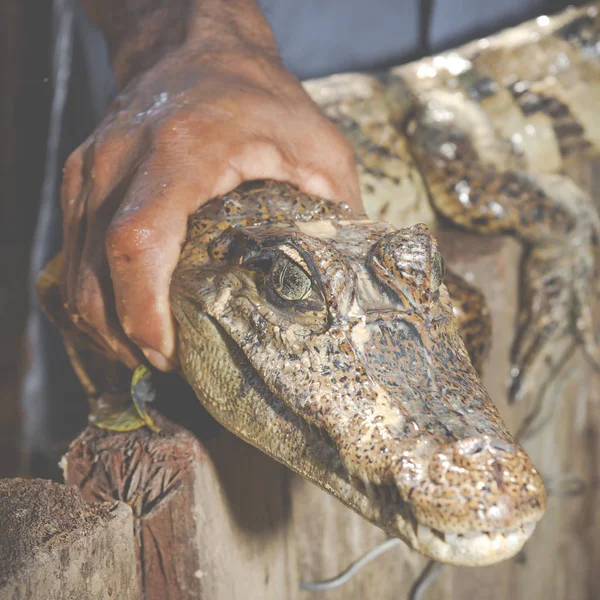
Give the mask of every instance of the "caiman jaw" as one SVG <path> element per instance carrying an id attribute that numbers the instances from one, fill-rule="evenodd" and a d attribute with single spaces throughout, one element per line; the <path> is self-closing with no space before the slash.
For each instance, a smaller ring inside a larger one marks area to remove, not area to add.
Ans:
<path id="1" fill-rule="evenodd" d="M 344 464 L 337 445 L 324 429 L 301 418 L 270 391 L 238 347 L 212 318 L 198 310 L 197 305 L 182 297 L 175 310 L 179 323 L 189 327 L 183 341 L 181 357 L 189 381 L 204 397 L 204 402 L 214 416 L 237 435 L 320 486 L 367 519 L 381 527 L 390 535 L 402 538 L 411 548 L 439 562 L 464 566 L 487 566 L 515 555 L 531 535 L 544 512 L 545 494 L 543 483 L 525 453 L 512 443 L 498 442 L 487 436 L 466 438 L 450 446 L 432 451 L 431 442 L 425 434 L 415 452 L 414 440 L 397 437 L 394 441 L 399 447 L 397 451 L 390 450 L 397 458 L 395 480 L 386 483 L 367 469 L 349 471 Z M 499 493 L 498 477 L 504 479 L 503 466 L 517 475 L 506 479 L 522 501 L 515 502 Z M 224 384 L 213 379 L 223 377 L 229 382 L 225 386 L 232 399 L 220 398 L 215 390 Z M 251 392 L 237 387 L 240 375 L 251 380 Z M 278 443 L 274 435 L 290 442 L 286 445 Z M 249 394 L 253 405 L 249 408 L 245 405 Z M 366 444 L 381 452 L 374 441 Z M 198 370 L 199 364 L 208 370 L 203 373 Z M 473 460 L 473 470 L 464 463 Z M 190 376 L 194 370 L 197 374 L 196 380 Z"/>
<path id="2" fill-rule="evenodd" d="M 423 225 L 394 233 L 389 226 L 358 220 L 257 226 L 235 230 L 222 228 L 214 252 L 217 259 L 204 264 L 183 258 L 172 280 L 172 306 L 179 324 L 179 355 L 187 378 L 212 414 L 232 432 L 311 480 L 393 536 L 401 537 L 414 549 L 434 559 L 457 565 L 488 565 L 516 554 L 544 513 L 546 498 L 543 482 L 525 452 L 514 443 L 470 363 L 456 327 L 446 288 L 441 284 L 442 270 L 434 239 Z"/>
<path id="3" fill-rule="evenodd" d="M 430 457 L 419 460 L 414 454 L 405 461 L 397 462 L 396 486 L 376 486 L 366 483 L 365 492 L 373 506 L 380 506 L 380 519 L 390 521 L 389 532 L 395 526 L 400 535 L 416 550 L 438 561 L 453 564 L 472 566 L 485 566 L 513 556 L 531 535 L 544 510 L 545 498 L 543 483 L 525 453 L 517 446 L 495 441 L 487 436 L 463 439 L 448 447 L 436 449 Z M 384 505 L 394 496 L 397 512 L 388 516 Z M 514 472 L 515 467 L 519 476 L 507 477 L 504 473 Z M 464 464 L 472 459 L 473 464 Z"/>

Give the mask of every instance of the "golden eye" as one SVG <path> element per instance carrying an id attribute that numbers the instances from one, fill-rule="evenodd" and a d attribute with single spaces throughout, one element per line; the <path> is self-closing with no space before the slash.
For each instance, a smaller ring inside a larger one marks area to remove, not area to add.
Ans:
<path id="1" fill-rule="evenodd" d="M 278 296 L 287 301 L 300 301 L 308 298 L 312 290 L 312 282 L 310 277 L 297 263 L 285 256 L 280 256 L 276 260 L 272 268 L 271 275 L 273 287 Z"/>
<path id="2" fill-rule="evenodd" d="M 445 268 L 443 258 L 439 252 L 436 252 L 433 256 L 431 262 L 431 269 L 430 282 L 432 293 L 438 290 L 443 281 Z"/>

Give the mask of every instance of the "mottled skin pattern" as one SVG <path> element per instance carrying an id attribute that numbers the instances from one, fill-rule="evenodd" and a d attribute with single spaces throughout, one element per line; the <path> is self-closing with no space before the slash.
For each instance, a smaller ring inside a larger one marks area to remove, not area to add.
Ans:
<path id="1" fill-rule="evenodd" d="M 179 325 L 179 354 L 185 376 L 209 411 L 231 431 L 326 489 L 359 513 L 432 558 L 458 564 L 488 564 L 514 554 L 531 533 L 545 507 L 545 492 L 540 478 L 524 451 L 513 442 L 470 362 L 456 324 L 443 278 L 443 264 L 433 238 L 424 224 L 398 230 L 353 214 L 345 207 L 305 195 L 287 184 L 255 181 L 205 206 L 190 220 L 188 238 L 171 286 L 172 306 Z M 300 268 L 311 285 L 300 300 L 283 299 L 278 292 L 282 260 Z"/>
<path id="2" fill-rule="evenodd" d="M 485 234 L 510 234 L 521 240 L 526 248 L 523 267 L 519 332 L 513 350 L 511 399 L 534 396 L 554 375 L 577 343 L 596 367 L 600 366 L 600 354 L 590 311 L 595 298 L 595 254 L 600 224 L 592 199 L 560 172 L 566 164 L 597 151 L 600 146 L 600 121 L 597 116 L 600 99 L 600 19 L 596 5 L 539 19 L 448 53 L 395 68 L 380 80 L 358 74 L 338 76 L 306 84 L 309 91 L 355 143 L 367 214 L 396 224 L 399 218 L 390 212 L 390 197 L 402 193 L 410 207 L 428 198 L 437 213 L 462 228 Z"/>
<path id="3" fill-rule="evenodd" d="M 516 345 L 513 396 L 535 392 L 560 364 L 565 351 L 577 340 L 594 360 L 598 358 L 590 316 L 598 219 L 589 198 L 558 172 L 566 160 L 597 147 L 600 129 L 594 118 L 598 104 L 597 15 L 586 9 L 529 24 L 450 54 L 394 69 L 381 81 L 360 74 L 335 76 L 305 84 L 317 102 L 354 142 L 366 212 L 393 225 L 376 222 L 281 183 L 253 182 L 206 205 L 190 219 L 188 237 L 172 282 L 172 308 L 178 322 L 179 355 L 185 376 L 209 411 L 231 431 L 324 488 L 358 513 L 432 558 L 453 564 L 484 565 L 512 556 L 528 538 L 546 506 L 542 481 L 523 450 L 510 438 L 470 362 L 458 326 L 478 367 L 483 363 L 490 315 L 481 312 L 481 295 L 456 276 L 446 273 L 447 289 L 435 240 L 424 225 L 398 228 L 400 222 L 429 220 L 429 207 L 459 226 L 486 234 L 508 233 L 526 242 L 520 334 Z M 57 308 L 56 295 L 44 293 L 51 313 Z"/>

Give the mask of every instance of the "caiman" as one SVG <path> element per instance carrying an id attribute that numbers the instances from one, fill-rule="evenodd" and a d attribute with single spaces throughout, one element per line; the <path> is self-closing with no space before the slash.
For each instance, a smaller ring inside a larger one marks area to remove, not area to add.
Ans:
<path id="1" fill-rule="evenodd" d="M 521 548 L 544 513 L 546 497 L 543 481 L 526 454 L 509 434 L 470 361 L 481 366 L 489 324 L 478 291 L 445 270 L 436 240 L 424 224 L 398 228 L 400 214 L 418 219 L 431 208 L 459 227 L 487 234 L 512 234 L 526 243 L 520 331 L 515 348 L 512 395 L 530 394 L 559 367 L 566 348 L 579 342 L 593 361 L 598 358 L 590 315 L 594 284 L 594 251 L 599 221 L 590 199 L 560 172 L 566 159 L 579 158 L 599 145 L 600 126 L 595 113 L 600 103 L 599 20 L 595 6 L 540 19 L 452 52 L 393 69 L 378 79 L 363 74 L 341 75 L 307 83 L 305 88 L 354 143 L 367 216 L 352 213 L 347 206 L 304 194 L 287 183 L 249 182 L 201 207 L 190 219 L 187 238 L 171 285 L 172 309 L 178 325 L 178 350 L 182 373 L 209 412 L 230 431 L 329 492 L 364 517 L 426 556 L 455 565 L 486 565 L 510 557 Z M 60 295 L 60 261 L 58 257 L 40 279 L 39 292 L 47 311 L 61 329 L 77 372 L 94 403 L 93 417 L 98 425 L 110 427 L 115 398 L 115 364 L 94 354 L 99 349 L 70 322 Z"/>

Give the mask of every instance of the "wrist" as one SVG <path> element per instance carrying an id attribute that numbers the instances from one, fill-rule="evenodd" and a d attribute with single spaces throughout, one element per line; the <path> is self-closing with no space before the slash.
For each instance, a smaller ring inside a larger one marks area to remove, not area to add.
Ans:
<path id="1" fill-rule="evenodd" d="M 120 90 L 132 79 L 175 51 L 182 58 L 193 60 L 201 60 L 226 56 L 250 57 L 255 56 L 278 60 L 278 52 L 274 37 L 268 23 L 253 0 L 192 0 L 183 3 L 171 2 L 154 10 L 150 10 L 133 20 L 118 27 L 104 28 L 110 49 L 117 86 Z"/>

